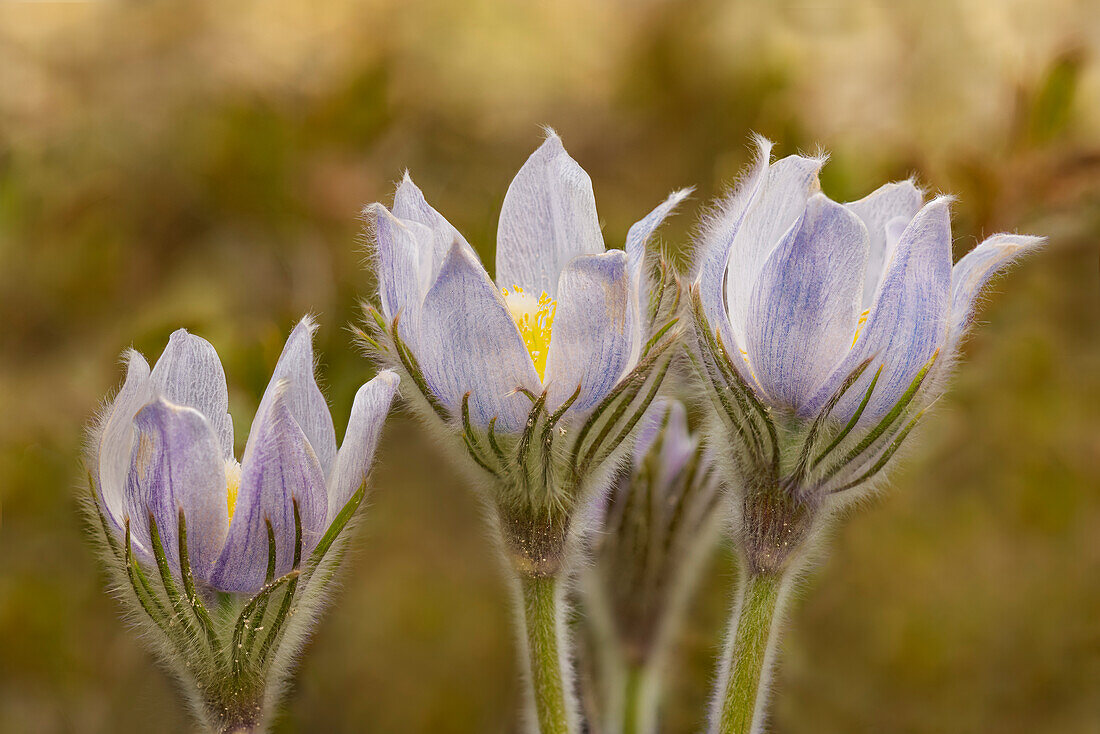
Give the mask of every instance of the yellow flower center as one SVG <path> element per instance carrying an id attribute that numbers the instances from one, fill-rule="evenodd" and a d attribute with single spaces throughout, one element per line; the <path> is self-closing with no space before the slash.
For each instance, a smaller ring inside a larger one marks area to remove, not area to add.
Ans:
<path id="1" fill-rule="evenodd" d="M 229 521 L 231 521 L 233 517 L 241 480 L 241 468 L 239 463 L 234 459 L 229 459 L 225 464 L 226 489 Z"/>
<path id="2" fill-rule="evenodd" d="M 870 309 L 868 308 L 860 314 L 857 324 L 857 328 L 854 335 L 852 344 L 853 348 L 867 320 Z"/>
<path id="3" fill-rule="evenodd" d="M 517 285 L 510 290 L 506 288 L 501 290 L 507 309 L 515 322 L 541 381 L 544 377 L 556 307 L 556 303 L 544 290 L 537 299 L 527 294 Z"/>

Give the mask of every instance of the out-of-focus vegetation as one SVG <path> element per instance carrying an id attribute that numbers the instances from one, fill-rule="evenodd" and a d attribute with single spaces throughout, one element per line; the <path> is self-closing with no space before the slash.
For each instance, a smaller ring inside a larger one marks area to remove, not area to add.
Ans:
<path id="1" fill-rule="evenodd" d="M 608 244 L 620 246 L 627 227 L 674 187 L 696 184 L 698 198 L 662 232 L 667 245 L 681 252 L 703 203 L 721 191 L 745 162 L 750 129 L 776 139 L 780 154 L 822 146 L 832 152 L 823 187 L 836 199 L 858 198 L 882 181 L 916 174 L 927 187 L 959 194 L 955 215 L 958 253 L 997 230 L 1049 235 L 1050 247 L 997 284 L 956 381 L 890 492 L 851 518 L 793 614 L 776 691 L 774 732 L 1099 732 L 1100 720 L 1100 5 L 1066 0 L 746 3 L 721 0 L 515 3 L 426 1 L 208 2 L 1 3 L 0 23 L 0 732 L 189 731 L 171 684 L 120 622 L 81 530 L 76 501 L 83 425 L 122 376 L 116 358 L 130 344 L 155 359 L 172 329 L 183 325 L 213 341 L 226 363 L 239 447 L 284 336 L 303 311 L 318 313 L 327 393 L 341 427 L 357 385 L 372 374 L 344 329 L 373 285 L 356 217 L 364 202 L 387 200 L 404 167 L 491 264 L 496 217 L 508 181 L 550 124 L 593 178 Z M 504 588 L 469 493 L 407 415 L 396 415 L 382 447 L 374 491 L 345 589 L 311 645 L 278 732 L 514 732 L 519 691 Z M 675 659 L 665 732 L 698 730 L 736 566 L 725 549 L 716 553 Z"/>

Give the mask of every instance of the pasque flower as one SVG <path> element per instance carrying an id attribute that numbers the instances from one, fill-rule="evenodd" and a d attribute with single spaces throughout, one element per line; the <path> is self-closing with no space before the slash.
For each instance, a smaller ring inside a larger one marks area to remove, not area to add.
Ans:
<path id="1" fill-rule="evenodd" d="M 584 170 L 567 154 L 558 136 L 551 131 L 543 145 L 524 164 L 508 189 L 499 219 L 495 285 L 466 239 L 431 206 L 407 174 L 397 189 L 391 211 L 379 203 L 367 208 L 376 238 L 380 304 L 387 323 L 398 322 L 397 333 L 422 369 L 430 399 L 442 406 L 453 420 L 458 418 L 467 392 L 470 423 L 485 430 L 495 418 L 494 430 L 510 434 L 523 430 L 532 405 L 527 395 L 546 392 L 545 409 L 552 412 L 569 403 L 560 419 L 567 422 L 592 410 L 637 363 L 642 345 L 644 284 L 642 270 L 646 240 L 688 192 L 676 192 L 627 234 L 626 249 L 605 251 L 590 180 Z"/>
<path id="2" fill-rule="evenodd" d="M 844 426 L 842 440 L 876 437 L 852 461 L 842 462 L 843 472 L 800 475 L 799 480 L 831 491 L 856 478 L 851 472 L 890 449 L 888 438 L 906 429 L 900 415 L 930 403 L 943 389 L 947 365 L 954 359 L 982 287 L 995 273 L 1042 242 L 1042 238 L 1003 234 L 990 237 L 952 266 L 951 197 L 938 196 L 925 203 L 923 193 L 910 181 L 887 184 L 859 201 L 837 204 L 819 191 L 818 172 L 825 159 L 793 156 L 768 164 L 770 145 L 761 140 L 758 162 L 708 224 L 700 240 L 698 276 L 693 286 L 699 353 L 709 364 L 718 385 L 733 384 L 737 433 L 744 431 L 752 447 L 765 449 L 762 458 L 781 459 L 784 447 L 765 434 L 778 424 L 789 430 L 822 422 L 811 438 L 822 440 L 830 425 Z"/>
<path id="3" fill-rule="evenodd" d="M 720 496 L 709 453 L 699 434 L 689 431 L 686 408 L 679 400 L 657 397 L 640 423 L 631 458 L 616 477 L 609 495 L 598 504 L 603 523 L 593 539 L 595 561 L 588 573 L 584 587 L 589 614 L 598 640 L 600 689 L 602 730 L 636 734 L 656 731 L 663 665 L 686 600 L 696 585 L 705 552 L 713 547 L 721 517 Z"/>
<path id="4" fill-rule="evenodd" d="M 941 394 L 983 286 L 1014 259 L 1041 244 L 1042 238 L 1005 234 L 989 237 L 953 266 L 949 196 L 927 200 L 911 181 L 887 184 L 855 203 L 837 204 L 819 191 L 818 174 L 825 158 L 791 156 L 770 164 L 770 144 L 760 139 L 757 162 L 705 225 L 699 241 L 697 276 L 692 288 L 693 356 L 713 406 L 714 432 L 727 484 L 734 488 L 734 536 L 747 566 L 730 636 L 712 719 L 714 731 L 756 731 L 761 725 L 771 643 L 770 627 L 812 540 L 843 503 L 874 485 L 926 408 Z"/>
<path id="5" fill-rule="evenodd" d="M 428 203 L 407 175 L 398 187 L 391 210 L 378 203 L 365 209 L 375 242 L 380 310 L 368 307 L 368 329 L 361 335 L 376 360 L 400 373 L 418 388 L 412 399 L 447 442 L 455 444 L 490 503 L 509 560 L 523 578 L 554 579 L 567 565 L 568 548 L 584 522 L 574 510 L 581 498 L 603 489 L 615 455 L 628 439 L 666 372 L 676 334 L 669 313 L 679 291 L 672 277 L 650 289 L 645 245 L 658 225 L 688 193 L 676 192 L 628 231 L 625 250 L 605 250 L 590 177 L 566 152 L 558 136 L 550 131 L 545 142 L 522 166 L 506 192 L 498 225 L 495 284 L 464 237 Z M 539 718 L 543 731 L 568 729 L 574 716 L 563 703 L 552 722 Z M 554 607 L 557 586 L 545 581 L 544 599 Z M 550 667 L 558 665 L 556 649 L 543 658 Z"/>
<path id="6" fill-rule="evenodd" d="M 137 603 L 159 632 L 160 647 L 180 673 L 199 713 L 213 728 L 258 727 L 270 702 L 264 699 L 265 684 L 283 674 L 272 670 L 272 661 L 288 662 L 292 651 L 282 649 L 281 640 L 300 638 L 301 632 L 283 628 L 291 615 L 302 629 L 334 567 L 317 579 L 311 578 L 362 497 L 373 456 L 399 378 L 392 372 L 381 373 L 357 391 L 343 445 L 337 449 L 333 420 L 313 374 L 312 321 L 304 318 L 291 333 L 252 424 L 241 463 L 234 458 L 234 436 L 224 371 L 212 344 L 183 330 L 175 332 L 152 370 L 140 353 L 128 351 L 126 382 L 107 410 L 92 439 L 89 466 L 108 555 L 133 592 L 123 597 Z M 268 608 L 268 599 L 281 591 L 281 606 Z M 229 602 L 208 609 L 219 593 Z M 146 570 L 153 570 L 161 586 L 151 582 Z"/>

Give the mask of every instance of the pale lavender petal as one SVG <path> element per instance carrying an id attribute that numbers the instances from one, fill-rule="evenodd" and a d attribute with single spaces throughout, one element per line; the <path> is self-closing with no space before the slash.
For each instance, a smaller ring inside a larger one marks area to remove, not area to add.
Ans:
<path id="1" fill-rule="evenodd" d="M 650 299 L 648 278 L 644 270 L 647 245 L 654 232 L 685 198 L 692 193 L 693 188 L 685 188 L 673 193 L 641 220 L 632 225 L 627 234 L 625 248 L 633 292 L 632 297 L 636 314 L 635 323 L 636 335 L 632 360 L 636 359 L 643 342 L 642 334 L 648 329 L 645 320 Z"/>
<path id="2" fill-rule="evenodd" d="M 801 220 L 784 236 L 763 267 L 753 292 L 746 329 L 748 357 L 758 382 L 773 404 L 799 409 L 851 348 L 859 317 L 863 269 L 868 249 L 868 233 L 862 221 L 849 209 L 819 194 L 812 197 Z"/>
<path id="3" fill-rule="evenodd" d="M 656 398 L 640 422 L 633 457 L 633 465 L 635 473 L 641 470 L 646 461 L 652 459 L 651 454 L 656 447 L 658 452 L 655 469 L 656 473 L 652 480 L 659 497 L 666 498 L 696 451 L 698 441 L 688 430 L 686 409 L 679 400 Z"/>
<path id="4" fill-rule="evenodd" d="M 310 317 L 305 317 L 294 328 L 284 347 L 262 400 L 258 414 L 280 389 L 280 382 L 287 381 L 285 400 L 286 406 L 309 442 L 326 477 L 331 472 L 336 453 L 335 431 L 328 405 L 316 382 L 312 344 L 312 335 L 317 326 Z M 250 443 L 259 420 L 257 416 L 249 437 Z"/>
<path id="5" fill-rule="evenodd" d="M 543 290 L 555 299 L 560 274 L 568 262 L 578 255 L 603 253 L 604 248 L 591 181 L 588 175 L 566 152 L 559 137 L 550 130 L 545 142 L 523 165 L 510 185 L 503 202 L 498 228 L 496 260 L 496 282 L 502 288 L 520 287 L 537 297 Z"/>
<path id="6" fill-rule="evenodd" d="M 328 511 L 325 527 L 329 526 L 335 517 L 367 478 L 387 414 L 398 387 L 399 379 L 396 373 L 384 369 L 359 389 L 355 397 L 344 439 L 337 455 L 335 468 L 328 484 Z"/>
<path id="7" fill-rule="evenodd" d="M 1046 238 L 1011 234 L 999 234 L 988 238 L 964 256 L 953 268 L 951 280 L 951 308 L 948 343 L 954 346 L 962 338 L 973 316 L 976 299 L 990 279 L 1024 254 L 1030 253 L 1045 243 Z"/>
<path id="8" fill-rule="evenodd" d="M 889 238 L 887 226 L 894 220 L 901 219 L 902 229 L 916 214 L 922 206 L 923 195 L 911 180 L 883 185 L 864 198 L 845 205 L 861 218 L 868 230 L 870 244 L 861 302 L 864 308 L 869 307 L 882 277 L 884 266 L 888 258 L 889 246 L 897 241 L 897 237 Z"/>
<path id="9" fill-rule="evenodd" d="M 630 277 L 636 284 L 642 280 L 641 275 L 642 266 L 646 261 L 646 246 L 653 234 L 669 216 L 676 207 L 680 206 L 680 202 L 692 195 L 693 188 L 683 188 L 672 193 L 643 218 L 635 222 L 626 233 L 626 254 L 630 269 Z M 645 305 L 645 298 L 641 298 L 641 304 Z M 639 296 L 646 295 L 639 292 Z"/>
<path id="10" fill-rule="evenodd" d="M 187 524 L 188 556 L 196 576 L 203 577 L 217 558 L 226 537 L 228 526 L 225 462 L 218 442 L 205 417 L 194 408 L 176 405 L 159 398 L 140 410 L 133 421 L 138 435 L 132 454 L 127 483 L 127 501 L 133 539 L 145 549 L 150 549 L 149 513 L 155 517 L 165 553 L 173 569 L 179 569 L 178 533 L 179 511 L 184 510 Z"/>
<path id="11" fill-rule="evenodd" d="M 204 415 L 218 439 L 225 460 L 233 456 L 233 424 L 228 412 L 228 391 L 224 371 L 216 351 L 208 341 L 180 329 L 171 335 L 167 346 L 153 368 L 151 375 L 151 380 L 154 390 L 170 402 L 194 408 Z"/>
<path id="12" fill-rule="evenodd" d="M 695 452 L 699 440 L 690 434 L 688 427 L 686 407 L 678 400 L 668 400 L 668 418 L 661 447 L 661 486 L 667 492 L 678 479 Z"/>
<path id="13" fill-rule="evenodd" d="M 267 521 L 271 523 L 274 533 L 276 553 L 275 578 L 292 570 L 295 547 L 294 500 L 297 500 L 302 527 L 303 557 L 307 557 L 324 532 L 327 513 L 327 496 L 323 471 L 307 437 L 297 423 L 291 409 L 291 385 L 283 379 L 272 387 L 259 408 L 249 437 L 241 467 L 240 485 L 233 516 L 224 546 L 207 580 L 220 590 L 251 593 L 260 589 L 265 582 L 269 553 Z"/>
<path id="14" fill-rule="evenodd" d="M 613 250 L 601 255 L 579 256 L 569 263 L 561 274 L 556 310 L 544 381 L 549 387 L 547 406 L 551 412 L 572 395 L 579 384 L 580 394 L 568 411 L 572 414 L 582 413 L 596 406 L 611 390 L 630 366 L 636 334 L 634 326 L 635 315 L 630 302 L 629 276 L 625 251 Z"/>
<path id="15" fill-rule="evenodd" d="M 735 350 L 739 347 L 734 337 L 726 302 L 725 287 L 733 242 L 749 208 L 766 180 L 772 144 L 763 137 L 757 136 L 753 139 L 758 149 L 753 164 L 733 193 L 720 204 L 718 213 L 709 219 L 699 245 L 696 282 L 704 312 L 711 327 L 719 334 L 729 349 Z M 751 380 L 747 367 L 741 359 L 732 359 L 734 365 L 746 380 Z"/>
<path id="16" fill-rule="evenodd" d="M 658 396 L 650 405 L 639 421 L 633 452 L 633 465 L 635 472 L 640 469 L 659 438 L 668 412 L 670 401 Z"/>
<path id="17" fill-rule="evenodd" d="M 394 197 L 393 214 L 398 218 L 419 223 L 428 227 L 432 234 L 431 261 L 432 265 L 428 283 L 433 282 L 452 244 L 457 241 L 469 246 L 467 241 L 459 231 L 435 209 L 428 204 L 420 189 L 415 185 L 407 171 L 402 182 L 397 189 Z"/>
<path id="18" fill-rule="evenodd" d="M 421 348 L 417 357 L 430 389 L 455 418 L 459 417 L 463 395 L 469 390 L 471 421 L 484 428 L 494 416 L 498 417 L 497 430 L 516 431 L 524 424 L 531 405 L 527 397 L 517 392 L 518 387 L 539 393 L 541 384 L 528 351 L 498 292 L 474 254 L 460 243 L 454 243 L 424 303 L 421 318 Z"/>
<path id="19" fill-rule="evenodd" d="M 767 173 L 733 237 L 726 277 L 726 299 L 733 335 L 739 347 L 745 347 L 745 334 L 750 317 L 749 306 L 753 288 L 763 265 L 782 237 L 795 223 L 805 210 L 808 198 L 819 189 L 818 175 L 825 158 L 810 158 L 795 155 L 779 160 L 769 167 Z"/>
<path id="20" fill-rule="evenodd" d="M 376 268 L 382 311 L 389 323 L 399 316 L 399 334 L 414 350 L 418 342 L 419 317 L 422 303 L 432 279 L 432 232 L 425 226 L 416 222 L 399 219 L 379 204 L 372 204 L 364 211 L 372 223 L 377 246 L 377 264 Z"/>
<path id="21" fill-rule="evenodd" d="M 821 407 L 863 360 L 872 357 L 872 365 L 844 396 L 833 412 L 833 419 L 843 422 L 853 415 L 877 367 L 882 364 L 883 371 L 861 420 L 867 422 L 879 419 L 896 404 L 918 373 L 945 341 L 950 304 L 951 260 L 950 197 L 938 197 L 923 207 L 903 233 L 897 244 L 865 324 L 852 350 L 828 379 L 804 411 L 807 415 Z"/>
<path id="22" fill-rule="evenodd" d="M 142 355 L 131 349 L 123 356 L 127 364 L 127 374 L 123 385 L 107 412 L 98 447 L 97 492 L 105 513 L 118 530 L 122 530 L 127 509 L 126 499 L 127 495 L 126 488 L 135 436 L 133 420 L 138 411 L 152 400 L 153 396 L 149 378 L 151 370 Z"/>

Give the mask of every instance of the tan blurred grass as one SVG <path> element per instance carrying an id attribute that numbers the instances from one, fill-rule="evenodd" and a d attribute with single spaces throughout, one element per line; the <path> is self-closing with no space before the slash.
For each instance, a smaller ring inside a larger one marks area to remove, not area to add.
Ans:
<path id="1" fill-rule="evenodd" d="M 958 252 L 992 231 L 1017 229 L 1051 236 L 1051 247 L 997 285 L 954 388 L 890 493 L 851 520 L 793 616 L 777 693 L 775 732 L 1100 732 L 1100 320 L 1097 244 L 1100 233 L 1100 10 L 1085 2 L 746 2 L 633 0 L 608 3 L 378 2 L 361 3 L 0 3 L 0 536 L 0 732 L 188 731 L 169 683 L 120 623 L 80 532 L 74 500 L 82 425 L 120 376 L 115 357 L 129 343 L 153 357 L 181 324 L 213 340 L 225 360 L 240 438 L 290 324 L 304 311 L 318 312 L 328 396 L 341 423 L 357 385 L 371 374 L 343 329 L 372 283 L 358 239 L 358 207 L 386 196 L 405 167 L 491 264 L 496 213 L 511 175 L 539 140 L 539 125 L 552 124 L 594 180 L 607 243 L 619 246 L 628 226 L 675 186 L 698 184 L 697 200 L 663 232 L 668 245 L 681 250 L 702 203 L 718 193 L 744 163 L 750 129 L 777 139 L 781 153 L 820 145 L 834 153 L 823 183 L 834 198 L 856 198 L 884 179 L 916 174 L 928 188 L 956 192 Z M 410 420 L 398 414 L 388 434 L 354 572 L 308 654 L 280 731 L 512 732 L 517 693 L 504 595 L 468 494 Z M 667 714 L 669 732 L 697 730 L 734 568 L 723 551 L 685 631 Z"/>

